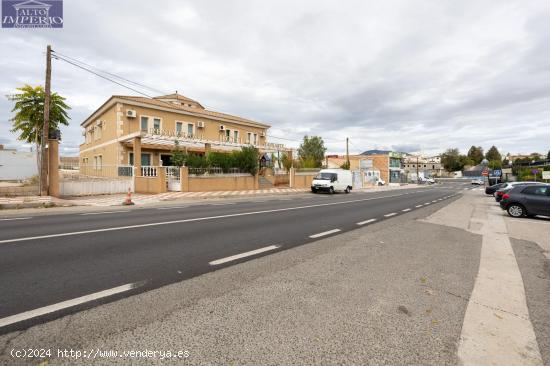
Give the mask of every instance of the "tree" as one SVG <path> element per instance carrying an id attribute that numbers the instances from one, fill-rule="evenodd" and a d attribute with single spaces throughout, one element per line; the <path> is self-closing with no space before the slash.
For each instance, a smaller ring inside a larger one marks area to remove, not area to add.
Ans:
<path id="1" fill-rule="evenodd" d="M 484 157 L 483 148 L 480 146 L 471 146 L 467 154 L 467 157 L 471 159 L 473 161 L 473 165 L 477 165 L 480 164 Z"/>
<path id="2" fill-rule="evenodd" d="M 15 102 L 12 112 L 15 112 L 15 116 L 11 118 L 12 126 L 11 132 L 18 134 L 18 139 L 35 145 L 36 151 L 40 153 L 40 146 L 42 142 L 42 134 L 44 123 L 44 107 L 45 93 L 42 86 L 33 87 L 28 85 L 16 89 L 21 93 L 6 96 L 9 100 Z M 53 92 L 51 96 L 49 119 L 49 133 L 53 132 L 59 129 L 59 125 L 68 125 L 69 116 L 67 110 L 71 109 L 65 102 L 65 98 Z M 39 165 L 40 158 L 37 152 L 37 164 Z"/>
<path id="3" fill-rule="evenodd" d="M 321 167 L 323 162 L 326 150 L 323 139 L 319 136 L 315 136 L 309 137 L 305 135 L 303 141 L 298 150 L 298 154 L 301 161 L 313 162 L 314 168 Z"/>
<path id="4" fill-rule="evenodd" d="M 11 112 L 15 112 L 15 116 L 11 120 L 13 124 L 12 132 L 19 133 L 18 139 L 29 143 L 33 143 L 38 146 L 41 143 L 44 120 L 44 105 L 45 93 L 42 86 L 33 87 L 28 85 L 16 89 L 21 92 L 7 96 L 8 100 L 16 102 Z M 49 131 L 52 132 L 58 129 L 60 124 L 67 126 L 69 118 L 67 110 L 71 109 L 65 102 L 65 98 L 55 93 L 51 94 L 50 112 Z"/>
<path id="5" fill-rule="evenodd" d="M 172 152 L 172 156 L 171 160 L 173 165 L 179 167 L 183 166 L 185 163 L 186 158 L 186 154 L 180 149 L 179 142 L 178 140 L 175 140 L 175 146 L 173 151 Z"/>
<path id="6" fill-rule="evenodd" d="M 460 160 L 460 154 L 458 149 L 454 148 L 448 148 L 441 156 L 441 161 L 446 171 L 451 172 L 459 170 L 462 168 Z"/>
<path id="7" fill-rule="evenodd" d="M 486 159 L 490 161 L 495 160 L 502 161 L 502 157 L 496 146 L 493 145 L 487 152 L 485 156 Z"/>

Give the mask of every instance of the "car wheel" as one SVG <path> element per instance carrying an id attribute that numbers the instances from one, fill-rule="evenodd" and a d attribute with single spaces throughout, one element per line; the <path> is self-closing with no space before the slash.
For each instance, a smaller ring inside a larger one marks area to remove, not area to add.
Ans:
<path id="1" fill-rule="evenodd" d="M 333 187 L 330 187 L 329 192 L 330 194 L 334 194 L 335 192 Z"/>
<path id="2" fill-rule="evenodd" d="M 313 193 L 317 193 L 317 189 L 313 188 L 311 188 L 311 192 Z"/>
<path id="3" fill-rule="evenodd" d="M 517 218 L 522 217 L 525 215 L 525 210 L 522 205 L 516 204 L 512 204 L 508 206 L 507 211 L 510 216 L 513 217 Z"/>
<path id="4" fill-rule="evenodd" d="M 350 193 L 350 188 L 349 187 L 350 186 L 346 187 L 345 191 L 343 191 L 347 194 Z"/>

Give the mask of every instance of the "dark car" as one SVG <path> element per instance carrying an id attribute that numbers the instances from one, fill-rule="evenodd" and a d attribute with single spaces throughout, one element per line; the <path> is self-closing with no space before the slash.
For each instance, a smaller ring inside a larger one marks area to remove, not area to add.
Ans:
<path id="1" fill-rule="evenodd" d="M 514 187 L 538 184 L 540 184 L 536 182 L 515 182 L 511 183 L 505 183 L 505 185 L 496 191 L 494 195 L 495 199 L 496 202 L 500 202 L 504 194 L 505 194 L 511 191 Z"/>
<path id="2" fill-rule="evenodd" d="M 502 188 L 507 184 L 505 183 L 498 183 L 485 188 L 485 192 L 486 194 L 491 195 L 495 194 L 495 193 L 498 189 Z"/>
<path id="3" fill-rule="evenodd" d="M 537 184 L 535 185 L 518 185 L 508 192 L 504 194 L 500 203 L 501 208 L 507 211 L 510 216 L 515 217 L 531 217 L 537 215 L 541 215 L 550 216 L 550 184 Z"/>

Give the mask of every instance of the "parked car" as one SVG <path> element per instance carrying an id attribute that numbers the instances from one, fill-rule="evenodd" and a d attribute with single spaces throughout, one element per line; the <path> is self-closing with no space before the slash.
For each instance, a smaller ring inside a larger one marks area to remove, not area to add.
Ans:
<path id="1" fill-rule="evenodd" d="M 500 207 L 508 212 L 509 215 L 513 217 L 531 217 L 537 215 L 550 215 L 550 184 L 540 184 L 526 185 L 517 185 L 508 192 L 504 194 L 500 203 Z"/>
<path id="2" fill-rule="evenodd" d="M 489 195 L 494 195 L 497 190 L 504 187 L 507 184 L 505 183 L 498 183 L 485 188 L 485 193 Z"/>
<path id="3" fill-rule="evenodd" d="M 434 184 L 436 183 L 434 179 L 432 178 L 423 178 L 423 181 L 428 184 Z"/>
<path id="4" fill-rule="evenodd" d="M 520 186 L 538 184 L 540 183 L 535 182 L 530 182 L 526 181 L 528 182 L 512 182 L 507 183 L 502 187 L 496 191 L 494 195 L 495 199 L 496 202 L 500 202 L 504 194 L 509 192 L 510 191 L 516 186 Z"/>
<path id="5" fill-rule="evenodd" d="M 319 172 L 319 175 L 314 178 L 311 185 L 311 190 L 314 194 L 320 191 L 325 191 L 331 193 L 331 194 L 337 191 L 342 191 L 348 194 L 352 189 L 352 175 L 351 171 L 342 169 L 324 169 Z"/>
<path id="6" fill-rule="evenodd" d="M 477 179 L 472 179 L 471 182 L 472 185 L 484 185 L 484 180 L 483 180 L 479 178 L 475 178 Z"/>

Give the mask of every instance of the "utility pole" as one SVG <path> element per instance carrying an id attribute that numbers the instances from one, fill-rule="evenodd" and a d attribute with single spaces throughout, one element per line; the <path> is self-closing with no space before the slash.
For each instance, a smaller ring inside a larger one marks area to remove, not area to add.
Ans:
<path id="1" fill-rule="evenodd" d="M 416 158 L 416 169 L 417 185 L 419 182 L 419 157 L 417 153 Z"/>
<path id="2" fill-rule="evenodd" d="M 46 62 L 46 71 L 45 88 L 44 111 L 44 120 L 41 145 L 41 161 L 40 184 L 40 194 L 45 197 L 49 192 L 48 185 L 48 155 L 46 152 L 46 144 L 48 143 L 49 133 L 50 106 L 51 80 L 51 46 L 47 45 Z"/>
<path id="3" fill-rule="evenodd" d="M 346 138 L 346 162 L 349 169 L 352 167 L 350 167 L 349 152 L 349 138 Z"/>

